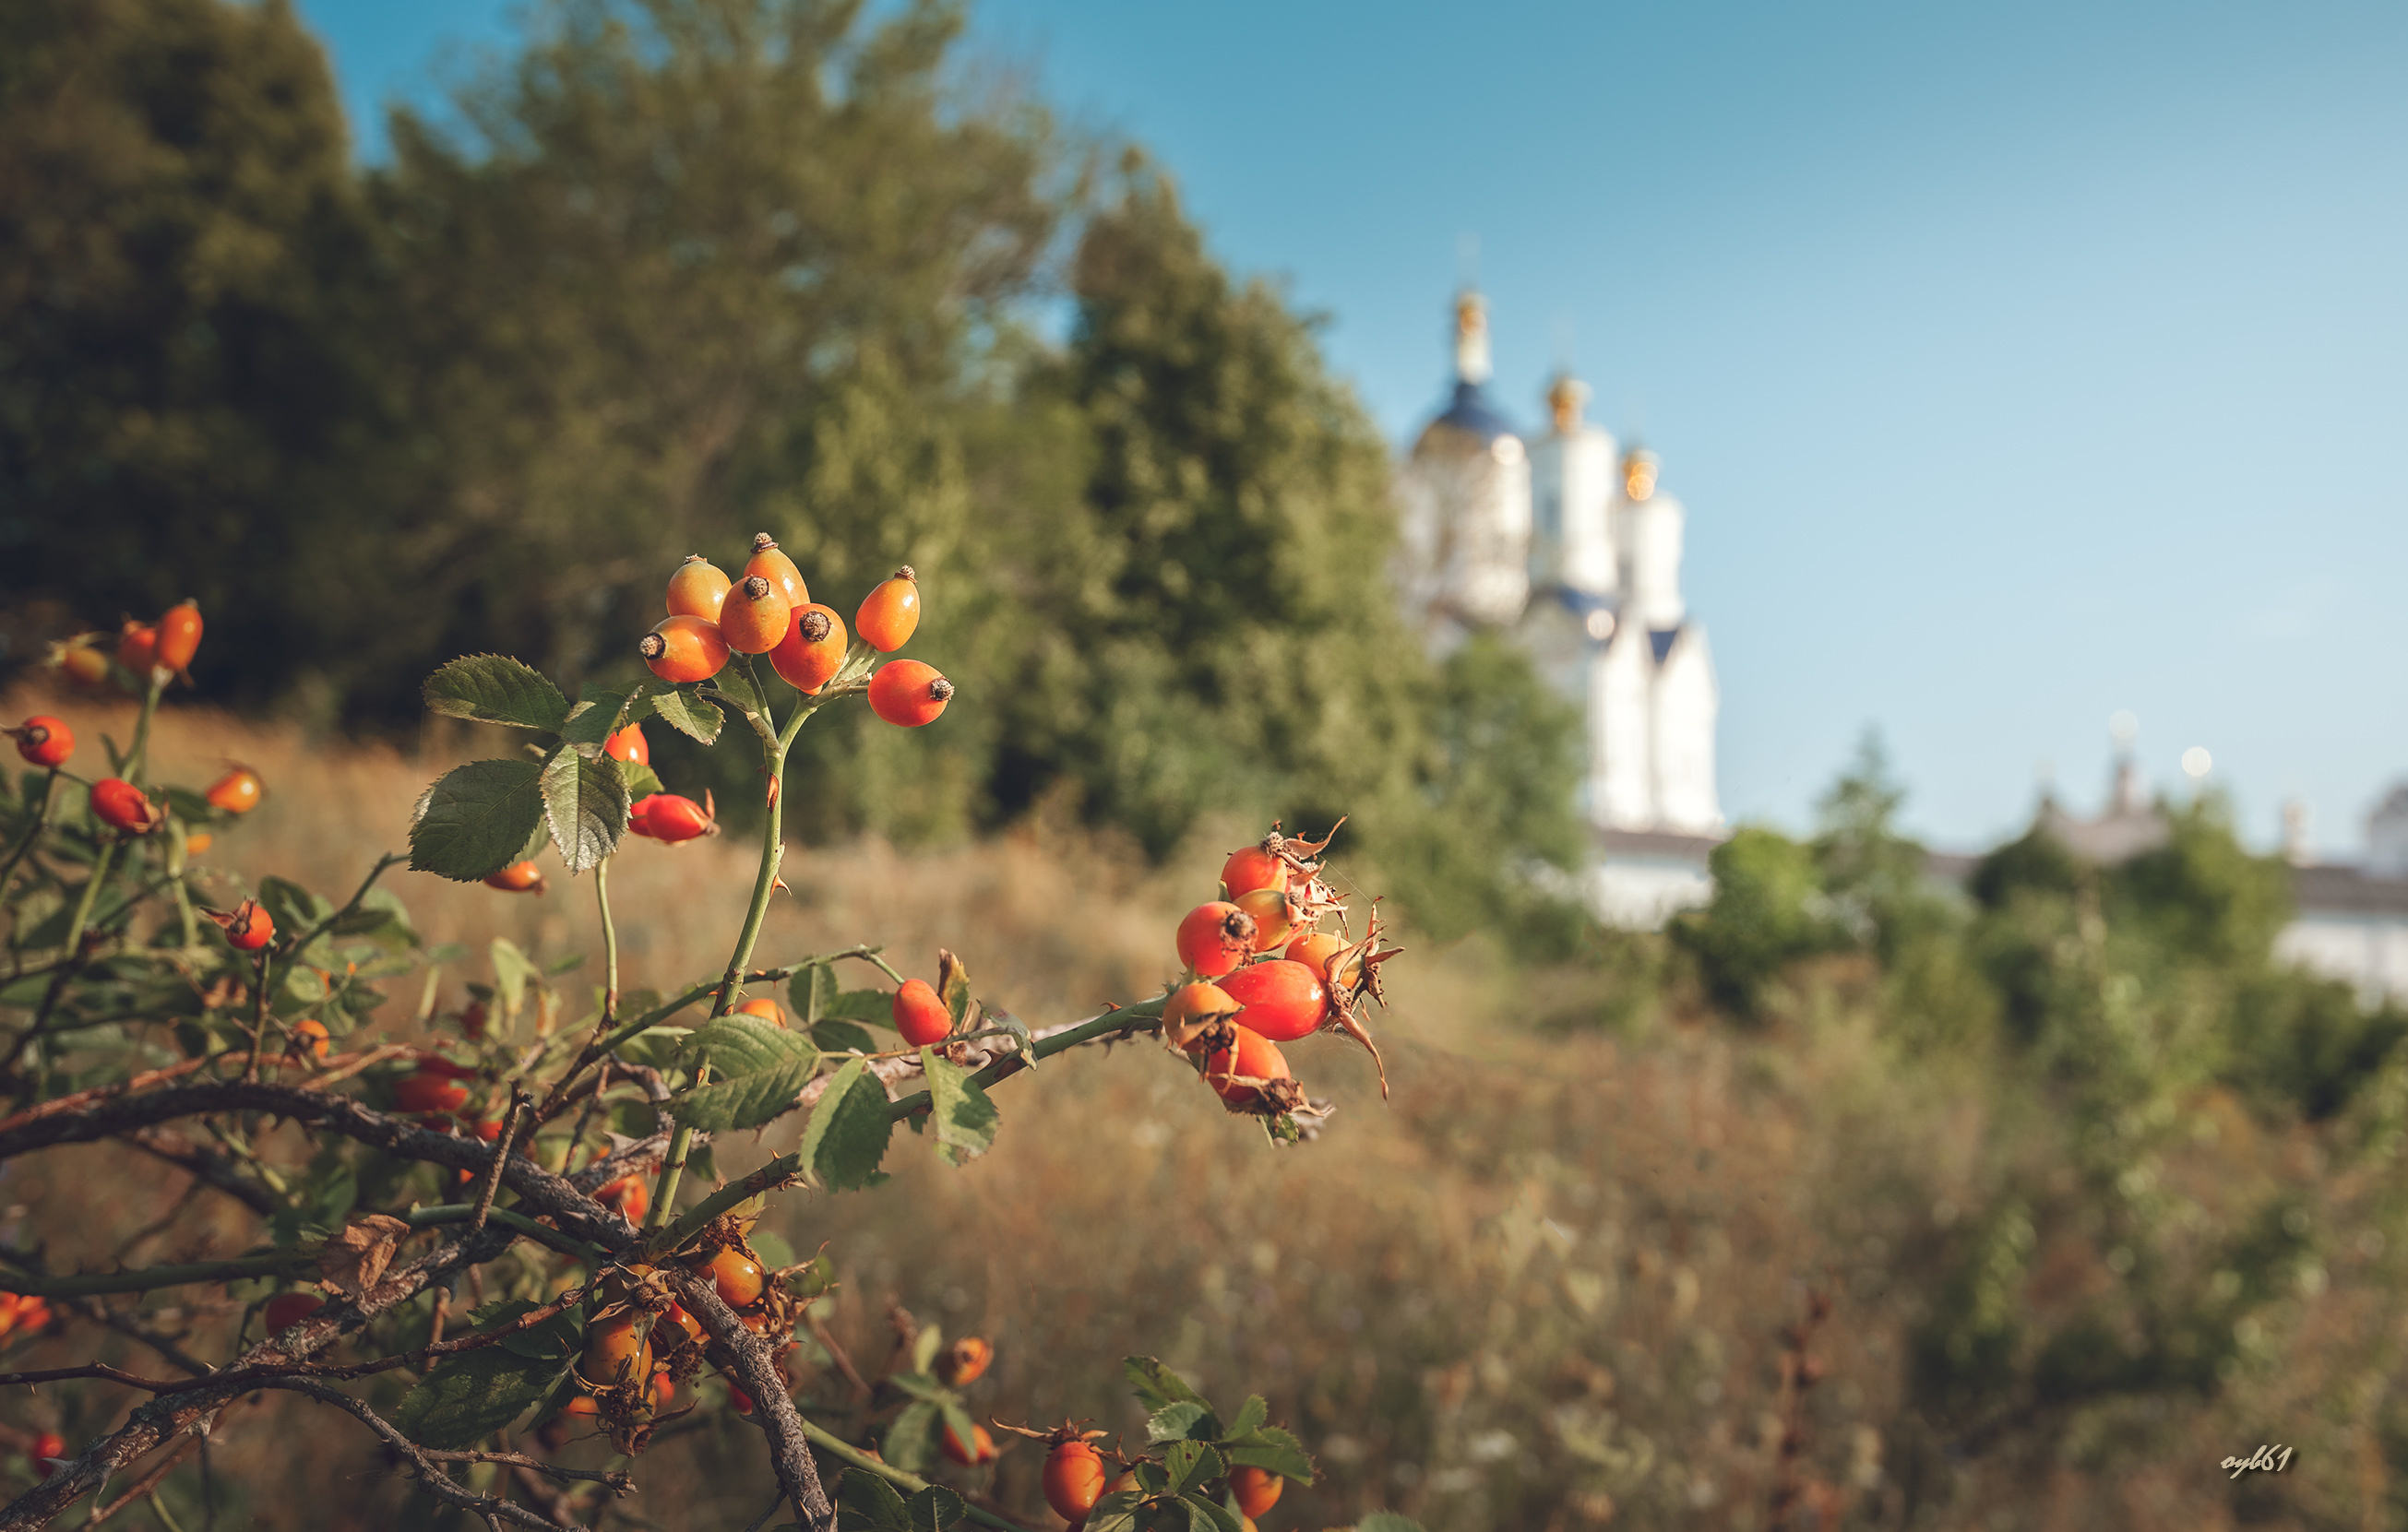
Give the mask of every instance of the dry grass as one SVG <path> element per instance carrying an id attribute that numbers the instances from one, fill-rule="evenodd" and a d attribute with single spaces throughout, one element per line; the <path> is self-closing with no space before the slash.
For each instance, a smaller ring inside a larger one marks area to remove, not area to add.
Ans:
<path id="1" fill-rule="evenodd" d="M 1340 1524 L 1386 1505 L 1444 1529 L 1763 1525 L 1777 1459 L 1780 1335 L 1815 1285 L 1837 1301 L 1814 1350 L 1831 1374 L 1808 1401 L 1803 1459 L 1841 1525 L 1935 1526 L 2193 1529 L 2232 1525 L 2237 1509 L 2272 1525 L 2398 1525 L 2368 1402 L 2345 1399 L 2398 1344 L 2373 1253 L 2291 1304 L 2298 1340 L 2213 1402 L 2161 1400 L 2110 1426 L 2141 1445 L 2115 1452 L 2034 1432 L 1959 1462 L 1907 1405 L 1906 1352 L 1960 1210 L 1984 1206 L 2000 1173 L 1982 1083 L 1966 1066 L 1900 1064 L 1861 1021 L 1844 967 L 1822 976 L 1808 1009 L 1781 1036 L 1753 1040 L 1659 1019 L 1623 1037 L 1536 1034 L 1520 1021 L 1533 995 L 1555 1010 L 1579 975 L 1524 976 L 1475 941 L 1411 954 L 1389 969 L 1398 1004 L 1383 1028 L 1396 1099 L 1383 1106 L 1366 1060 L 1328 1039 L 1290 1051 L 1310 1087 L 1342 1103 L 1320 1142 L 1278 1151 L 1150 1046 L 1067 1056 L 997 1091 L 1005 1124 L 995 1153 L 959 1171 L 901 1134 L 876 1193 L 787 1196 L 776 1218 L 797 1249 L 827 1243 L 841 1270 L 834 1332 L 866 1364 L 883 1355 L 891 1303 L 999 1347 L 979 1405 L 1009 1421 L 1081 1416 L 1141 1432 L 1114 1364 L 1130 1352 L 1158 1353 L 1223 1401 L 1259 1391 L 1319 1455 L 1326 1478 L 1265 1518 L 1265 1531 Z M 1169 924 L 1201 888 L 1230 829 L 1158 873 L 1082 838 L 1039 830 L 933 856 L 864 843 L 794 857 L 760 952 L 770 962 L 867 940 L 924 973 L 939 943 L 964 954 L 982 994 L 1040 1024 L 1152 993 L 1170 972 Z M 450 753 L 314 749 L 288 734 L 177 709 L 159 727 L 159 773 L 201 781 L 227 756 L 257 766 L 272 795 L 211 860 L 235 878 L 275 871 L 334 893 L 404 838 L 407 805 Z M 314 1528 L 404 1525 L 423 1511 L 344 1425 L 270 1404 L 273 1432 L 231 1414 L 215 1453 L 219 1486 L 249 1476 L 254 1497 L 225 1504 L 232 1525 Z M 749 851 L 723 840 L 677 850 L 638 843 L 613 872 L 630 984 L 667 987 L 716 969 L 750 887 Z M 645 1459 L 639 1525 L 741 1527 L 769 1500 L 748 1427 L 713 1424 L 666 1441 Z M 589 882 L 559 880 L 541 900 L 394 875 L 429 941 L 511 940 L 548 956 L 595 946 Z M 60 1228 L 71 1206 L 106 1207 L 112 1236 L 159 1213 L 182 1187 L 98 1150 L 7 1167 L 22 1231 Z M 2313 1183 L 2314 1165 L 2275 1169 L 2241 1123 L 2175 1168 L 2198 1179 L 2272 1173 Z M 2214 1460 L 2286 1434 L 2304 1449 L 2289 1483 L 2229 1486 Z M 2117 1279 L 2071 1258 L 2040 1261 L 2022 1300 L 2040 1312 Z M 194 1211 L 149 1257 L 251 1238 L 239 1218 Z M 1031 1449 L 996 1469 L 993 1492 L 1041 1526 Z M 723 1173 L 789 1145 L 791 1123 L 756 1146 L 723 1146 Z M 314 1449 L 296 1468 L 286 1432 L 307 1422 Z M 42 1361 L 90 1346 L 89 1331 L 44 1345 Z M 6 1419 L 38 1427 L 49 1405 L 25 1399 Z M 842 1403 L 841 1381 L 810 1373 L 813 1395 Z M 2374 1190 L 2330 1189 L 2336 1209 Z"/>

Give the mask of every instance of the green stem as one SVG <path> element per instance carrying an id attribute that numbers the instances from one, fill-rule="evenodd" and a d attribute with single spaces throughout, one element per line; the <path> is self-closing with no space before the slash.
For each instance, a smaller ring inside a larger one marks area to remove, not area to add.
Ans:
<path id="1" fill-rule="evenodd" d="M 485 1211 L 488 1223 L 501 1225 L 591 1265 L 600 1265 L 609 1258 L 601 1249 L 511 1210 L 493 1206 Z M 414 1229 L 472 1222 L 476 1211 L 475 1205 L 463 1203 L 416 1208 L 402 1216 Z"/>
<path id="2" fill-rule="evenodd" d="M 34 822 L 10 855 L 5 866 L 0 866 L 0 892 L 5 892 L 6 885 L 19 865 L 48 828 L 56 797 L 55 789 L 61 774 L 58 767 L 52 766 L 46 779 L 41 807 Z"/>
<path id="3" fill-rule="evenodd" d="M 745 1200 L 806 1175 L 810 1169 L 799 1153 L 777 1158 L 703 1199 L 670 1226 L 659 1227 L 645 1240 L 648 1252 L 676 1250 L 690 1240 L 712 1220 Z M 1158 1024 L 1166 995 L 1113 1010 L 1037 1041 L 1032 1054 L 1039 1060 L 1100 1038 L 1151 1030 Z M 1031 1067 L 1015 1053 L 986 1067 L 970 1078 L 982 1088 Z M 921 1092 L 889 1104 L 890 1122 L 898 1121 L 931 1104 L 929 1093 Z"/>
<path id="4" fill-rule="evenodd" d="M 171 839 L 167 871 L 171 881 L 179 913 L 182 946 L 188 951 L 198 944 L 197 923 L 185 878 L 189 852 L 186 829 L 181 820 L 171 816 L 169 822 Z"/>
<path id="5" fill-rule="evenodd" d="M 724 973 L 710 1016 L 713 1019 L 731 1013 L 739 997 L 741 981 L 758 939 L 777 881 L 782 852 L 781 783 L 785 755 L 796 731 L 812 709 L 808 703 L 798 708 L 783 731 L 775 735 L 761 727 L 763 756 L 768 780 L 759 865 L 747 915 Z M 694 1130 L 682 1124 L 674 1130 L 653 1195 L 647 1226 L 658 1229 L 672 1216 L 675 1196 L 691 1151 Z M 749 655 L 740 660 L 743 674 L 756 694 L 762 694 Z M 697 1066 L 695 1083 L 703 1083 L 706 1070 Z"/>
<path id="6" fill-rule="evenodd" d="M 1084 1023 L 1036 1041 L 1029 1060 L 1014 1052 L 990 1063 L 969 1078 L 982 1091 L 1014 1074 L 1033 1067 L 1033 1063 L 1099 1038 L 1154 1029 L 1158 1023 L 1167 995 L 1104 1013 Z M 932 1104 L 930 1093 L 923 1091 L 892 1102 L 889 1110 L 890 1122 L 898 1122 Z"/>
<path id="7" fill-rule="evenodd" d="M 595 884 L 600 925 L 605 951 L 606 983 L 601 1022 L 602 1028 L 607 1033 L 614 1026 L 619 995 L 619 961 L 617 938 L 608 893 L 608 876 L 611 859 L 605 857 L 595 866 Z"/>
<path id="8" fill-rule="evenodd" d="M 146 766 L 147 747 L 153 717 L 165 683 L 165 674 L 154 666 L 150 685 L 145 694 L 132 744 L 124 762 L 125 780 L 138 788 L 142 785 Z"/>
<path id="9" fill-rule="evenodd" d="M 69 962 L 73 962 L 101 885 L 105 882 L 119 845 L 113 840 L 101 850 L 74 912 L 64 943 Z"/>
<path id="10" fill-rule="evenodd" d="M 143 1291 L 192 1283 L 229 1281 L 279 1274 L 315 1266 L 320 1254 L 313 1245 L 219 1261 L 157 1266 L 128 1271 L 72 1276 L 47 1277 L 0 1271 L 0 1290 L 42 1297 L 75 1297 Z"/>
<path id="11" fill-rule="evenodd" d="M 854 1468 L 858 1468 L 882 1478 L 908 1494 L 917 1494 L 928 1487 L 928 1481 L 892 1466 L 848 1443 L 798 1412 L 803 1433 L 819 1450 Z M 1005 1532 L 1027 1532 L 1024 1526 L 970 1505 L 968 1517 L 971 1522 Z"/>

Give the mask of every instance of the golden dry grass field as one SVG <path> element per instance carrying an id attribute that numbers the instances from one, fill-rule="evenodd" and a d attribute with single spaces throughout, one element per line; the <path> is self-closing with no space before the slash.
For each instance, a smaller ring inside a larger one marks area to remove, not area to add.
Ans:
<path id="1" fill-rule="evenodd" d="M 1770 1034 L 1738 1036 L 1677 1004 L 1651 1006 L 1612 1032 L 1560 1020 L 1604 1011 L 1609 978 L 1586 969 L 1528 973 L 1480 940 L 1411 951 L 1389 967 L 1388 1103 L 1361 1053 L 1325 1037 L 1289 1050 L 1308 1088 L 1340 1104 L 1317 1142 L 1278 1150 L 1151 1044 L 1076 1051 L 997 1089 L 1003 1126 L 993 1153 L 959 1170 L 900 1133 L 874 1192 L 783 1195 L 770 1222 L 799 1252 L 825 1243 L 840 1276 L 828 1332 L 867 1367 L 886 1353 L 890 1308 L 995 1341 L 998 1361 L 973 1393 L 982 1413 L 1046 1425 L 1068 1415 L 1142 1434 L 1117 1361 L 1156 1353 L 1219 1400 L 1258 1392 L 1317 1456 L 1324 1478 L 1263 1518 L 1263 1532 L 1340 1525 L 1384 1506 L 1443 1532 L 1478 1528 L 1765 1527 L 1790 1430 L 1801 1525 L 2184 1529 L 2235 1525 L 2397 1525 L 2357 1366 L 2401 1340 L 2373 1255 L 2289 1301 L 2289 1340 L 2213 1401 L 2167 1396 L 2087 1427 L 2100 1441 L 2010 1428 L 1969 1451 L 1911 1408 L 1907 1351 L 1960 1219 L 2016 1160 L 2043 1165 L 2056 1146 L 1998 1134 L 1974 1065 L 1898 1060 L 1861 1019 L 1862 969 L 1840 963 L 1816 975 L 1807 1006 Z M 1154 994 L 1172 975 L 1171 923 L 1211 886 L 1221 852 L 1258 830 L 1229 825 L 1154 871 L 1111 844 L 1037 828 L 958 850 L 909 855 L 875 842 L 791 853 L 757 961 L 879 942 L 906 972 L 929 973 L 939 944 L 966 958 L 979 994 L 1043 1026 Z M 159 780 L 204 782 L 232 758 L 262 772 L 267 800 L 206 858 L 233 884 L 271 871 L 340 896 L 380 852 L 403 848 L 411 799 L 444 766 L 484 742 L 430 738 L 415 761 L 178 707 L 163 711 L 153 750 Z M 217 1525 L 320 1531 L 419 1525 L 430 1513 L 350 1423 L 274 1399 L 229 1410 L 210 1447 Z M 155 1221 L 139 1259 L 171 1261 L 240 1250 L 259 1230 L 237 1206 L 188 1197 L 184 1176 L 119 1149 L 59 1151 L 6 1167 L 8 1237 L 54 1230 L 53 1266 L 101 1257 Z M 675 849 L 636 841 L 613 866 L 628 985 L 667 988 L 717 970 L 750 891 L 752 849 L 723 838 Z M 666 1436 L 641 1462 L 642 1493 L 603 1526 L 743 1528 L 772 1496 L 753 1431 L 720 1412 Z M 535 899 L 397 871 L 389 879 L 430 944 L 509 938 L 542 959 L 598 948 L 590 886 L 552 866 L 552 892 Z M 2321 1183 L 2316 1141 L 2260 1142 L 2238 1115 L 2177 1167 L 2213 1199 L 2220 1179 L 2286 1178 L 2333 1210 L 2370 1190 Z M 2073 1249 L 2039 1259 L 2013 1301 L 2040 1312 L 2117 1279 Z M 1833 1302 L 1806 1352 L 1828 1376 L 1785 1418 L 1782 1339 L 1813 1288 Z M 1024 1443 L 988 1474 L 956 1478 L 1036 1526 L 1054 1526 L 1034 1487 L 1040 1452 Z M 2282 1486 L 2229 1484 L 2215 1460 L 2288 1433 L 2303 1461 Z M 27 1393 L 0 1405 L 0 1422 L 84 1439 L 107 1426 Z M 719 1150 L 722 1175 L 792 1147 L 795 1119 Z M 86 1324 L 12 1356 L 18 1367 L 86 1359 L 97 1333 Z M 60 699 L 87 737 L 130 730 L 132 711 Z M 408 1038 L 417 982 L 404 979 L 368 1029 Z M 832 1369 L 802 1367 L 810 1396 L 842 1409 L 853 1394 Z M 476 958 L 444 977 L 444 1006 L 484 969 Z M 593 965 L 559 981 L 582 1003 Z"/>

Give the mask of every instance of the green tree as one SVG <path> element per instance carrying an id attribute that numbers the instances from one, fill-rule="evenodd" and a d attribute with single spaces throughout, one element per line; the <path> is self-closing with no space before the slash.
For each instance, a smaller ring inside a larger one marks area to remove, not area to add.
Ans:
<path id="1" fill-rule="evenodd" d="M 342 603 L 314 584 L 350 541 L 338 480 L 380 416 L 371 355 L 359 345 L 373 277 L 373 241 L 347 160 L 345 128 L 322 53 L 282 1 L 241 7 L 216 0 L 97 0 L 0 7 L 0 593 L 85 623 L 155 612 L 184 594 L 202 599 L 214 638 L 201 664 L 241 687 L 276 680 L 228 665 L 230 655 L 285 656 L 329 637 L 323 609 Z"/>

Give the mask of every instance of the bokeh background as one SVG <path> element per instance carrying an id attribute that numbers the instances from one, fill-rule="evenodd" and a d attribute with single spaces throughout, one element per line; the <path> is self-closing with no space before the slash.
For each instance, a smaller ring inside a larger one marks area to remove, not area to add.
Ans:
<path id="1" fill-rule="evenodd" d="M 2331 266 L 2221 281 L 2221 246 L 2160 284 L 2155 212 L 2095 184 L 2130 239 L 2086 239 L 1991 208 L 2097 308 L 2127 307 L 2085 251 L 2168 299 L 2162 368 L 2113 386 L 2045 346 L 1987 287 L 1930 279 L 1916 366 L 1876 346 L 1816 373 L 1814 333 L 1784 331 L 1786 374 L 1683 351 L 1641 277 L 1693 264 L 1623 215 L 1682 206 L 1642 149 L 1742 155 L 1780 122 L 1633 130 L 1627 196 L 1598 182 L 1577 211 L 1603 224 L 1539 224 L 1627 274 L 1627 310 L 1524 279 L 1497 229 L 1446 187 L 1543 141 L 1414 161 L 1415 221 L 1371 233 L 1445 244 L 1351 311 L 1340 260 L 1276 250 L 1268 224 L 1199 224 L 1177 150 L 1214 118 L 1173 94 L 1123 107 L 1077 84 L 1109 43 L 1221 81 L 1226 121 L 1279 185 L 1315 140 L 1286 130 L 1278 153 L 1244 80 L 1292 102 L 1298 53 L 1332 58 L 1342 111 L 1384 56 L 1257 16 L 1266 76 L 1179 49 L 1185 34 L 1080 32 L 1085 14 L 854 7 L 810 0 L 580 0 L 461 24 L 487 50 L 347 115 L 316 7 L 154 0 L 0 10 L 0 630 L 11 706 L 123 734 L 130 709 L 65 692 L 39 664 L 44 646 L 197 594 L 210 616 L 194 691 L 161 723 L 161 774 L 202 780 L 225 757 L 258 766 L 269 800 L 213 859 L 228 892 L 274 871 L 327 892 L 397 844 L 423 784 L 493 742 L 427 726 L 423 676 L 444 657 L 516 653 L 568 685 L 636 674 L 660 580 L 688 551 L 732 557 L 769 529 L 840 610 L 908 559 L 930 594 L 915 651 L 961 685 L 939 727 L 817 726 L 789 787 L 796 897 L 772 922 L 768 960 L 859 941 L 967 957 L 982 991 L 1033 1021 L 1152 994 L 1174 966 L 1167 933 L 1272 816 L 1313 828 L 1353 815 L 1340 847 L 1349 879 L 1387 897 L 1409 953 L 1390 968 L 1392 1099 L 1335 1043 L 1295 1059 L 1343 1108 L 1318 1142 L 1272 1152 L 1168 1061 L 1135 1047 L 1014 1082 L 993 1155 L 961 1172 L 906 1141 L 877 1195 L 795 1198 L 782 1232 L 838 1264 L 834 1335 L 864 1353 L 884 1336 L 888 1305 L 997 1339 L 981 1405 L 1007 1417 L 1136 1424 L 1113 1363 L 1163 1354 L 1218 1397 L 1259 1391 L 1320 1456 L 1324 1481 L 1291 1494 L 1266 1531 L 1398 1509 L 1436 1528 L 2408 1526 L 2402 1336 L 2408 1014 L 2279 965 L 2290 881 L 2230 796 L 2171 801 L 2164 848 L 2107 871 L 2014 833 L 2035 736 L 2087 732 L 2137 685 L 2214 696 L 2256 738 L 2282 736 L 2349 798 L 2408 755 L 2380 656 L 2398 653 L 2396 465 L 2367 447 L 2401 384 L 2396 202 L 2364 191 L 2401 145 L 2378 92 L 2397 19 L 2338 12 L 2280 30 L 2202 12 L 2156 70 L 2173 17 L 2066 27 L 2058 51 L 1986 48 L 1984 30 L 1908 37 L 1994 82 L 1963 110 L 2053 121 L 2013 89 L 2071 53 L 2069 110 L 2129 78 L 2141 101 L 2186 101 L 2237 60 L 2285 84 L 2218 98 L 2361 157 L 2320 192 L 2277 166 L 2252 184 Z M 1576 721 L 1500 646 L 1428 659 L 1398 617 L 1386 571 L 1391 443 L 1434 390 L 1456 235 L 1489 229 L 1481 257 L 1511 380 L 1559 360 L 1541 326 L 1581 312 L 1570 344 L 1669 457 L 1686 497 L 1700 607 L 1717 623 L 1737 801 L 1713 904 L 1659 935 L 1592 925 L 1532 870 L 1582 852 L 1570 809 Z M 289 1437 L 234 1420 L 162 1502 L 180 1525 L 413 1525 L 393 1468 L 341 1437 L 293 1464 Z M 2202 396 L 2196 408 L 2150 379 L 2191 377 L 2229 293 L 2290 294 L 2345 361 L 2320 451 Z M 637 846 L 615 877 L 635 983 L 711 972 L 749 880 L 738 852 Z M 38 1229 L 56 1262 L 117 1249 L 182 1194 L 109 1150 L 6 1167 L 13 1239 Z M 744 1526 L 769 1493 L 747 1428 L 713 1419 L 669 1438 L 605 1525 Z M 2344 574 L 2310 600 L 2324 664 L 2225 673 L 2188 619 L 2307 548 Z M 580 884 L 541 901 L 396 881 L 428 939 L 566 954 L 592 941 Z M 1809 69 L 1881 15 L 1813 32 L 1733 13 L 1727 70 L 1633 44 L 1632 91 L 1744 93 L 1753 72 Z M 1990 164 L 1965 145 L 1962 101 L 1928 79 L 1857 122 L 1855 143 L 1894 185 Z M 1826 179 L 1750 216 L 1858 232 L 1816 242 L 1865 285 L 1923 205 L 1838 220 Z M 653 732 L 662 776 L 740 828 L 759 791 L 732 753 Z M 1961 892 L 1933 884 L 1914 804 L 1959 844 L 1995 844 Z M 162 1224 L 151 1259 L 241 1247 L 233 1212 Z M 966 1486 L 1040 1518 L 1032 1453 Z M 1828 427 L 1751 437 L 1733 420 L 1813 399 Z M 2123 405 L 2181 417 L 2180 451 L 2118 434 Z M 1927 412 L 1842 428 L 1871 379 Z M 2035 416 L 1993 411 L 2034 368 L 2068 381 Z M 107 1423 L 12 1404 L 10 1425 L 90 1435 Z M 2223 1473 L 2262 1441 L 2295 1447 L 2283 1475 Z"/>

